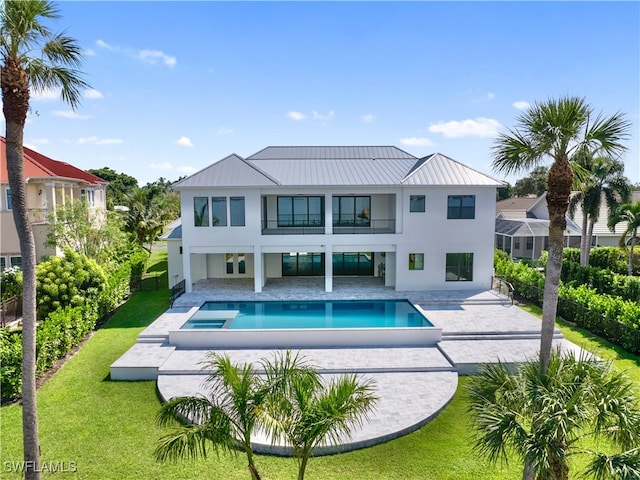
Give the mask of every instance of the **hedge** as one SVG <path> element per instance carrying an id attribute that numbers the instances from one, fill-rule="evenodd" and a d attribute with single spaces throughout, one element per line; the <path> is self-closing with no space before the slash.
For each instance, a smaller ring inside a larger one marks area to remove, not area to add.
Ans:
<path id="1" fill-rule="evenodd" d="M 564 258 L 562 267 L 561 278 L 564 283 L 572 286 L 587 285 L 602 294 L 608 294 L 622 298 L 633 302 L 640 303 L 640 278 L 617 274 L 610 270 L 591 266 L 584 266 Z"/>

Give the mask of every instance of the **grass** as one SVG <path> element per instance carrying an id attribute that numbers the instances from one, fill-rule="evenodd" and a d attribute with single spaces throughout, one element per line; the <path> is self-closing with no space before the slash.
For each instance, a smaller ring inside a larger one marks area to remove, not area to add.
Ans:
<path id="1" fill-rule="evenodd" d="M 109 380 L 109 365 L 131 346 L 142 329 L 168 308 L 168 290 L 136 292 L 116 313 L 38 392 L 39 422 L 43 462 L 74 462 L 76 473 L 58 474 L 56 478 L 93 479 L 222 479 L 229 480 L 249 478 L 243 456 L 212 455 L 204 460 L 164 464 L 155 462 L 152 455 L 157 439 L 168 431 L 155 426 L 155 416 L 160 406 L 154 381 L 118 382 Z M 521 478 L 519 464 L 491 466 L 471 452 L 467 408 L 463 392 L 465 378 L 461 376 L 458 390 L 453 400 L 434 421 L 412 434 L 384 444 L 350 453 L 314 458 L 309 464 L 306 478 L 327 480 L 348 478 L 352 480 L 399 479 L 469 480 L 481 478 L 488 480 L 513 480 Z M 7 462 L 18 462 L 22 459 L 20 405 L 0 407 L 0 434 L 2 479 L 21 478 L 19 474 L 7 472 Z M 296 467 L 294 459 L 258 455 L 256 463 L 264 479 L 296 478 Z M 562 326 L 565 336 L 579 344 L 589 341 L 603 353 L 621 356 L 613 361 L 634 371 L 635 379 L 640 377 L 637 357 L 623 355 L 576 329 L 575 336 L 571 327 Z M 150 268 L 159 271 L 165 270 L 166 288 L 166 253 L 154 251 Z M 42 477 L 49 478 L 53 475 L 45 472 Z"/>

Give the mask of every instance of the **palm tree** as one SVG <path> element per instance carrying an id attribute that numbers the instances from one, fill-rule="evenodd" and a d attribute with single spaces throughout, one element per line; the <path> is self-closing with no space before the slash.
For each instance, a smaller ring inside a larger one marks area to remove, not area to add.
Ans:
<path id="1" fill-rule="evenodd" d="M 35 378 L 35 274 L 36 254 L 32 228 L 28 218 L 24 180 L 23 153 L 23 141 L 26 118 L 30 103 L 30 91 L 61 88 L 61 98 L 75 109 L 79 104 L 81 90 L 88 87 L 78 70 L 81 60 L 81 50 L 75 40 L 63 34 L 53 34 L 42 21 L 59 19 L 58 10 L 47 0 L 14 1 L 9 0 L 0 3 L 0 53 L 2 57 L 1 80 L 3 111 L 6 123 L 6 150 L 9 183 L 13 205 L 13 215 L 19 239 L 24 282 L 23 301 L 23 357 L 22 372 L 23 442 L 26 478 L 40 478 L 39 450 Z"/>
<path id="2" fill-rule="evenodd" d="M 362 381 L 355 375 L 342 375 L 325 384 L 314 369 L 302 375 L 294 375 L 289 378 L 285 389 L 281 391 L 282 395 L 271 398 L 262 414 L 261 420 L 265 429 L 274 440 L 283 440 L 290 445 L 298 463 L 298 480 L 304 480 L 307 463 L 315 447 L 321 444 L 338 444 L 342 436 L 350 434 L 352 428 L 366 420 L 377 399 L 373 392 L 373 384 L 369 381 Z M 281 368 L 277 360 L 273 363 L 265 363 L 265 371 L 268 378 L 278 374 Z"/>
<path id="3" fill-rule="evenodd" d="M 587 177 L 581 184 L 577 193 L 571 197 L 569 207 L 569 216 L 574 217 L 576 206 L 581 203 L 583 215 L 580 260 L 581 265 L 588 266 L 594 225 L 598 220 L 603 196 L 607 205 L 610 219 L 619 205 L 630 200 L 631 188 L 629 181 L 624 175 L 624 163 L 619 160 L 605 157 L 593 157 L 589 155 L 579 155 L 575 160 L 577 164 L 585 170 Z"/>
<path id="4" fill-rule="evenodd" d="M 630 125 L 619 112 L 606 119 L 599 115 L 592 121 L 592 109 L 582 98 L 567 97 L 543 102 L 537 102 L 518 118 L 516 128 L 507 134 L 500 134 L 494 146 L 493 169 L 506 173 L 528 170 L 549 158 L 552 162 L 548 177 L 547 206 L 549 214 L 549 252 L 546 270 L 546 278 L 543 296 L 543 313 L 540 349 L 542 374 L 546 370 L 551 352 L 557 305 L 566 217 L 573 180 L 573 173 L 569 158 L 581 150 L 593 152 L 614 157 L 626 149 L 621 141 L 627 138 Z"/>
<path id="5" fill-rule="evenodd" d="M 486 365 L 478 376 L 471 377 L 467 386 L 474 429 L 474 449 L 493 463 L 515 456 L 522 460 L 525 466 L 523 478 L 535 478 L 539 480 L 565 480 L 569 478 L 569 457 L 578 454 L 587 455 L 590 460 L 586 469 L 607 478 L 605 473 L 629 471 L 635 476 L 608 478 L 640 478 L 640 411 L 633 382 L 609 364 L 583 355 L 578 357 L 571 353 L 562 354 L 557 350 L 552 353 L 546 374 L 540 373 L 540 358 L 520 365 L 515 373 L 505 364 Z M 586 438 L 595 444 L 603 438 L 622 453 L 608 455 L 588 450 L 584 447 Z"/>
<path id="6" fill-rule="evenodd" d="M 633 269 L 634 251 L 640 231 L 640 200 L 635 203 L 636 204 L 627 203 L 620 206 L 615 210 L 614 214 L 609 221 L 609 228 L 613 231 L 617 223 L 623 221 L 627 221 L 627 226 L 620 239 L 620 246 L 626 246 L 628 236 L 629 238 L 629 246 L 628 271 L 629 276 L 633 275 Z"/>
<path id="7" fill-rule="evenodd" d="M 191 458 L 206 457 L 209 447 L 217 451 L 235 452 L 239 449 L 244 451 L 247 457 L 248 467 L 252 479 L 257 480 L 261 478 L 254 461 L 251 443 L 251 436 L 257 425 L 258 420 L 268 398 L 281 396 L 290 378 L 296 375 L 309 375 L 312 371 L 298 355 L 292 356 L 289 352 L 277 362 L 278 370 L 271 372 L 264 380 L 251 364 L 237 365 L 232 363 L 228 356 L 210 352 L 203 368 L 213 370 L 205 382 L 210 386 L 210 396 L 175 397 L 162 406 L 157 418 L 159 424 L 165 426 L 181 420 L 182 424 L 178 430 L 161 438 L 155 452 L 156 459 L 160 461 L 170 460 L 174 461 L 186 457 Z"/>

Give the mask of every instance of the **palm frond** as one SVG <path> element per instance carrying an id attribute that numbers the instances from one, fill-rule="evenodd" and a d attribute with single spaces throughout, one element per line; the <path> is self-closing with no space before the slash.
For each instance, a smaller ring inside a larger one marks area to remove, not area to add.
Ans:
<path id="1" fill-rule="evenodd" d="M 628 451 L 612 455 L 601 453 L 593 452 L 593 459 L 589 462 L 584 475 L 595 480 L 637 480 L 640 476 L 640 448 L 635 448 Z"/>

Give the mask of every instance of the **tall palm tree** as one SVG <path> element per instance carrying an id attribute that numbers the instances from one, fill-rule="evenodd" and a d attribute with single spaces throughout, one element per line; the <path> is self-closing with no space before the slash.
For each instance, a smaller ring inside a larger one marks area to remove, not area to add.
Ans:
<path id="1" fill-rule="evenodd" d="M 546 270 L 546 278 L 543 296 L 543 313 L 540 348 L 542 372 L 546 371 L 551 352 L 557 305 L 566 217 L 573 180 L 573 171 L 569 160 L 577 151 L 584 150 L 614 157 L 626 149 L 623 142 L 628 136 L 630 125 L 621 112 L 606 118 L 598 115 L 592 120 L 592 109 L 582 98 L 566 97 L 536 103 L 518 118 L 516 128 L 498 137 L 493 148 L 494 157 L 493 166 L 498 172 L 511 173 L 530 169 L 548 159 L 552 160 L 548 177 L 547 206 L 549 214 L 549 252 Z"/>
<path id="2" fill-rule="evenodd" d="M 9 183 L 13 205 L 13 215 L 19 239 L 24 282 L 23 301 L 23 354 L 22 377 L 23 427 L 23 442 L 26 478 L 40 478 L 40 473 L 35 376 L 35 270 L 36 259 L 33 233 L 27 214 L 27 207 L 23 171 L 23 137 L 27 113 L 29 109 L 31 89 L 38 90 L 61 88 L 61 98 L 74 109 L 78 106 L 81 96 L 81 90 L 88 87 L 78 70 L 81 62 L 81 50 L 75 40 L 63 34 L 53 34 L 43 22 L 60 18 L 58 11 L 48 0 L 15 1 L 7 0 L 0 3 L 0 54 L 2 58 L 1 81 L 3 111 L 6 123 L 6 149 Z"/>
<path id="3" fill-rule="evenodd" d="M 228 356 L 209 352 L 203 368 L 212 371 L 205 382 L 210 386 L 210 396 L 177 397 L 162 405 L 157 418 L 159 424 L 165 426 L 179 421 L 183 423 L 176 431 L 161 438 L 155 452 L 156 459 L 160 461 L 171 460 L 175 461 L 185 457 L 191 458 L 206 457 L 208 450 L 235 452 L 239 449 L 244 451 L 247 457 L 248 467 L 252 479 L 257 480 L 261 478 L 254 461 L 251 438 L 267 399 L 271 397 L 281 397 L 291 377 L 297 375 L 308 375 L 316 373 L 297 355 L 292 355 L 288 352 L 276 362 L 278 369 L 271 372 L 266 378 L 262 378 L 252 364 L 237 365 L 232 363 Z"/>
<path id="4" fill-rule="evenodd" d="M 481 455 L 493 462 L 515 457 L 522 460 L 525 466 L 524 478 L 535 478 L 539 480 L 567 480 L 569 476 L 569 458 L 577 453 L 588 457 L 587 470 L 604 478 L 640 478 L 640 411 L 633 382 L 609 364 L 589 357 L 554 351 L 551 356 L 546 375 L 540 373 L 540 358 L 521 365 L 515 373 L 505 364 L 486 365 L 480 375 L 471 377 L 467 386 L 474 429 L 474 448 Z M 595 444 L 604 439 L 620 452 L 612 455 L 587 450 L 583 439 L 589 439 Z M 612 475 L 616 472 L 631 472 L 628 477 Z"/>
<path id="5" fill-rule="evenodd" d="M 368 413 L 372 410 L 377 399 L 373 391 L 373 382 L 360 380 L 356 375 L 342 375 L 333 379 L 327 384 L 323 383 L 316 371 L 312 370 L 307 374 L 290 376 L 285 389 L 281 391 L 282 395 L 271 397 L 267 404 L 267 408 L 261 412 L 261 421 L 268 434 L 275 440 L 283 440 L 290 445 L 298 463 L 298 480 L 304 480 L 307 464 L 314 448 L 322 444 L 338 444 L 343 436 L 349 436 L 352 428 L 368 419 Z M 277 362 L 264 364 L 267 377 L 275 376 L 282 369 Z"/>
<path id="6" fill-rule="evenodd" d="M 589 266 L 589 259 L 594 226 L 598 220 L 603 196 L 607 205 L 609 215 L 607 220 L 611 219 L 617 207 L 622 203 L 629 202 L 631 195 L 631 188 L 629 180 L 624 176 L 624 163 L 616 159 L 598 156 L 594 158 L 588 155 L 579 155 L 574 161 L 585 170 L 586 176 L 583 182 L 579 182 L 579 190 L 570 198 L 569 213 L 572 218 L 579 203 L 583 214 L 580 259 L 580 263 L 585 266 Z"/>
<path id="7" fill-rule="evenodd" d="M 625 246 L 627 242 L 627 238 L 629 238 L 628 276 L 633 275 L 633 269 L 634 251 L 640 231 L 640 200 L 635 203 L 627 203 L 620 206 L 615 210 L 614 214 L 609 221 L 609 227 L 612 231 L 617 223 L 623 221 L 627 221 L 627 226 L 620 239 L 620 245 Z"/>

